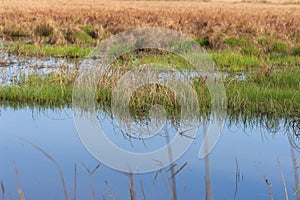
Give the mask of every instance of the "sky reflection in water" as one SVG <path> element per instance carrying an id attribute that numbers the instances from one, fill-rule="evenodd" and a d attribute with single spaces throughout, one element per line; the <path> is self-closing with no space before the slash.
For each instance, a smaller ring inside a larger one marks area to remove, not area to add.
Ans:
<path id="1" fill-rule="evenodd" d="M 74 163 L 77 167 L 77 199 L 92 199 L 92 192 L 88 174 L 83 166 L 84 163 L 91 171 L 99 162 L 88 153 L 82 144 L 77 134 L 71 110 L 67 109 L 59 111 L 48 110 L 39 112 L 27 109 L 15 110 L 2 108 L 0 119 L 0 178 L 5 187 L 5 196 L 7 200 L 11 192 L 13 199 L 17 199 L 17 179 L 14 169 L 14 161 L 19 171 L 20 184 L 26 199 L 65 199 L 63 190 L 58 171 L 53 163 L 33 147 L 19 138 L 23 138 L 40 147 L 57 161 L 62 169 L 66 183 L 70 199 L 73 199 L 74 187 Z M 232 125 L 225 124 L 221 137 L 213 151 L 209 154 L 212 191 L 214 199 L 254 199 L 270 199 L 268 188 L 265 181 L 266 177 L 272 185 L 272 191 L 274 199 L 285 199 L 284 188 L 278 163 L 279 158 L 288 193 L 290 199 L 296 199 L 293 188 L 295 188 L 294 171 L 289 141 L 286 132 L 282 130 L 274 134 L 261 127 L 249 128 L 244 129 L 242 124 Z M 187 162 L 186 166 L 176 175 L 177 193 L 178 199 L 205 199 L 206 192 L 205 181 L 205 159 L 199 160 L 197 156 L 202 140 L 202 135 L 199 135 L 191 147 L 176 163 L 175 171 Z M 94 174 L 93 179 L 97 199 L 110 199 L 110 190 L 116 199 L 130 199 L 129 182 L 129 176 L 102 165 Z M 146 199 L 169 199 L 170 193 L 166 187 L 170 187 L 167 177 L 171 175 L 167 167 L 158 175 L 153 185 L 156 172 L 138 175 L 134 175 L 137 199 L 143 199 L 142 186 L 145 192 Z M 139 140 L 131 140 L 118 131 L 114 131 L 113 127 L 110 123 L 111 119 L 106 117 L 105 128 L 111 131 L 110 137 L 112 141 L 124 148 L 139 148 L 142 152 L 146 146 Z M 165 141 L 164 137 L 160 137 L 163 142 L 157 140 L 158 147 Z M 294 150 L 297 160 L 300 154 Z"/>

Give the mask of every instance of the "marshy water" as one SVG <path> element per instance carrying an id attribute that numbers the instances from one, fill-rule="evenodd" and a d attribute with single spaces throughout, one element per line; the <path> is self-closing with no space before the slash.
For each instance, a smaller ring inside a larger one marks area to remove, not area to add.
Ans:
<path id="1" fill-rule="evenodd" d="M 287 123 L 283 121 L 264 121 L 245 124 L 241 121 L 227 120 L 219 141 L 213 150 L 206 159 L 198 159 L 198 153 L 202 140 L 202 126 L 200 126 L 198 134 L 189 150 L 177 161 L 172 165 L 157 172 L 142 174 L 134 174 L 130 183 L 130 175 L 111 169 L 100 163 L 85 149 L 78 136 L 72 115 L 72 110 L 68 108 L 54 109 L 39 109 L 2 107 L 0 119 L 0 149 L 1 155 L 0 178 L 5 199 L 18 199 L 18 185 L 25 195 L 25 199 L 65 199 L 64 191 L 58 169 L 51 158 L 55 160 L 61 168 L 68 193 L 70 198 L 74 198 L 74 190 L 77 199 L 93 199 L 93 187 L 97 199 L 130 199 L 130 191 L 139 199 L 171 199 L 175 191 L 178 199 L 203 199 L 207 196 L 211 196 L 215 199 L 270 199 L 270 194 L 275 199 L 285 199 L 285 189 L 289 199 L 296 199 L 296 183 L 298 182 L 299 150 L 297 146 L 299 130 L 299 123 L 291 121 Z M 108 111 L 102 111 L 97 113 L 101 119 L 103 127 L 108 130 L 106 134 L 117 144 L 130 150 L 147 148 L 147 140 L 144 141 L 128 137 L 114 127 L 114 123 Z M 92 175 L 93 186 L 91 186 L 88 170 L 92 171 L 99 163 L 100 165 Z M 157 135 L 158 139 L 164 142 L 166 141 L 164 135 Z M 172 186 L 172 181 L 176 180 L 176 190 Z M 49 154 L 52 158 L 47 157 L 44 153 Z M 168 121 L 168 125 L 172 126 L 172 122 Z M 34 145 L 38 146 L 42 151 L 38 150 Z M 19 171 L 16 175 L 15 167 Z M 174 169 L 172 173 L 170 167 Z"/>
<path id="2" fill-rule="evenodd" d="M 52 73 L 68 73 L 69 71 L 76 70 L 79 65 L 80 65 L 81 61 L 75 59 L 57 58 L 50 57 L 46 58 L 41 57 L 41 58 L 34 57 L 28 56 L 29 57 L 23 56 L 16 56 L 12 54 L 4 53 L 0 51 L 0 84 L 5 85 L 17 84 L 25 78 L 32 74 L 45 75 Z M 219 73 L 225 78 L 229 76 L 234 79 L 239 80 L 244 80 L 248 75 L 244 72 L 239 72 L 231 73 L 227 71 L 222 71 L 224 72 Z M 202 76 L 206 76 L 208 74 L 199 74 L 199 72 L 187 70 L 182 70 L 179 75 L 189 79 Z M 161 76 L 163 77 L 167 71 L 162 71 Z"/>
<path id="3" fill-rule="evenodd" d="M 77 62 L 73 60 L 69 60 L 61 58 L 55 58 L 51 57 L 47 58 L 27 57 L 19 57 L 11 54 L 5 53 L 0 53 L 0 84 L 5 85 L 17 84 L 23 79 L 28 77 L 28 75 L 33 74 L 46 75 L 52 73 L 57 73 L 61 71 L 67 72 L 73 69 L 77 66 Z"/>
<path id="4" fill-rule="evenodd" d="M 198 153 L 203 141 L 203 122 L 199 126 L 199 130 L 191 146 L 178 161 L 159 171 L 142 174 L 126 174 L 107 167 L 94 158 L 86 149 L 79 138 L 73 119 L 72 109 L 68 107 L 54 108 L 21 105 L 2 102 L 0 109 L 0 175 L 2 199 L 19 199 L 19 194 L 24 193 L 25 199 L 67 199 L 66 193 L 69 199 L 206 199 L 286 199 L 300 199 L 299 190 L 298 169 L 300 162 L 300 143 L 298 138 L 300 131 L 300 124 L 299 119 L 276 119 L 260 117 L 253 117 L 245 120 L 238 117 L 228 116 L 221 136 L 212 152 L 204 159 L 198 159 Z M 0 83 L 4 85 L 16 84 L 29 74 L 41 74 L 56 73 L 60 70 L 71 70 L 77 66 L 74 62 L 63 59 L 20 58 L 5 54 L 0 54 L 1 63 L 1 70 Z M 116 120 L 107 108 L 97 112 L 98 118 L 101 122 L 107 136 L 112 142 L 125 150 L 143 152 L 152 151 L 166 144 L 166 134 L 159 134 L 152 138 L 142 140 L 130 137 L 119 129 Z M 177 122 L 169 118 L 166 125 L 169 129 L 171 137 L 175 136 Z M 236 79 L 245 79 L 245 73 L 234 74 Z M 200 75 L 191 73 L 190 78 Z M 62 183 L 62 177 L 66 188 L 66 192 Z"/>

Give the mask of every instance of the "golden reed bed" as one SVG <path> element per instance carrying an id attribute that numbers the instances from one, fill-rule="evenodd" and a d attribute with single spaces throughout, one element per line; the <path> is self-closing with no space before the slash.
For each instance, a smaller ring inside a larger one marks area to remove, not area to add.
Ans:
<path id="1" fill-rule="evenodd" d="M 245 37 L 250 38 L 252 42 L 256 42 L 258 38 L 265 37 L 280 40 L 291 45 L 299 44 L 300 38 L 300 4 L 293 1 L 285 1 L 281 0 L 276 3 L 242 2 L 237 3 L 232 0 L 227 2 L 171 1 L 109 1 L 89 0 L 85 1 L 75 0 L 59 0 L 53 1 L 41 0 L 0 0 L 0 34 L 3 36 L 12 35 L 17 32 L 29 36 L 38 40 L 40 34 L 38 30 L 42 28 L 48 28 L 55 32 L 54 44 L 66 43 L 66 39 L 71 32 L 80 31 L 80 26 L 91 25 L 96 29 L 99 40 L 121 31 L 132 28 L 141 27 L 163 27 L 178 30 L 195 37 L 208 39 L 214 48 L 221 47 L 222 40 L 227 37 Z"/>

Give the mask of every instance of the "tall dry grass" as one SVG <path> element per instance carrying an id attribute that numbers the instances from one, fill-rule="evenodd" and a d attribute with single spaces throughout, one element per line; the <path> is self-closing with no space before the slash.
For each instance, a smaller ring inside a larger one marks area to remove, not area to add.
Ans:
<path id="1" fill-rule="evenodd" d="M 82 33 L 82 26 L 89 25 L 93 26 L 94 38 L 98 41 L 124 30 L 139 27 L 163 27 L 181 31 L 194 37 L 203 38 L 207 38 L 211 47 L 217 48 L 221 48 L 223 39 L 227 37 L 231 37 L 242 36 L 251 38 L 252 42 L 256 42 L 258 38 L 265 37 L 269 37 L 281 40 L 289 44 L 299 43 L 300 39 L 300 5 L 289 5 L 246 3 L 231 4 L 227 3 L 179 2 L 174 3 L 162 2 L 129 2 L 125 1 L 119 2 L 109 2 L 105 1 L 81 3 L 75 0 L 71 4 L 64 1 L 57 5 L 51 1 L 38 7 L 39 3 L 33 0 L 25 1 L 18 1 L 24 3 L 13 3 L 9 4 L 7 0 L 3 0 L 5 6 L 0 9 L 0 34 L 3 36 L 26 36 L 32 38 L 33 42 L 38 43 L 44 42 L 44 37 L 48 37 L 50 44 L 81 43 L 74 36 Z"/>

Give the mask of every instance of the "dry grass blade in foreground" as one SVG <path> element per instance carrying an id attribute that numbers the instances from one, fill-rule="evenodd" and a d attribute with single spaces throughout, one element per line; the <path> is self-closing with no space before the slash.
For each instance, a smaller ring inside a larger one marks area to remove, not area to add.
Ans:
<path id="1" fill-rule="evenodd" d="M 57 161 L 50 155 L 43 150 L 43 149 L 29 141 L 23 138 L 19 138 L 20 140 L 25 142 L 33 147 L 40 152 L 55 165 L 57 169 L 58 169 L 62 184 L 64 190 L 65 198 L 67 200 L 69 200 L 69 198 L 66 185 L 65 182 L 65 181 L 62 170 Z"/>

